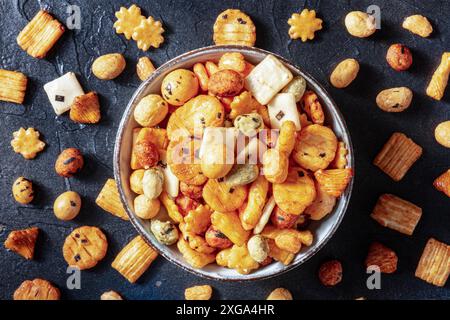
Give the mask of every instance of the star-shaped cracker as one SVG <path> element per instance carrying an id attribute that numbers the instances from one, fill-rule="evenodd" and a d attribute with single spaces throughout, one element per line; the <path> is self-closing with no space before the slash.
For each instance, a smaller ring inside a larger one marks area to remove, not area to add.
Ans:
<path id="1" fill-rule="evenodd" d="M 150 47 L 158 48 L 164 42 L 164 38 L 162 34 L 164 30 L 160 21 L 156 21 L 151 16 L 146 19 L 142 20 L 139 26 L 137 27 L 132 35 L 132 37 L 137 43 L 138 48 L 146 52 Z"/>
<path id="2" fill-rule="evenodd" d="M 12 134 L 14 138 L 11 142 L 11 145 L 16 153 L 20 153 L 25 159 L 32 159 L 36 157 L 37 153 L 41 152 L 44 148 L 46 144 L 39 139 L 40 133 L 33 128 L 28 128 L 26 131 L 24 128 L 20 128 L 20 129 Z"/>
<path id="3" fill-rule="evenodd" d="M 314 39 L 314 33 L 317 31 L 322 29 L 322 19 L 316 18 L 316 14 L 315 10 L 304 9 L 300 14 L 294 13 L 288 21 L 288 24 L 291 26 L 289 30 L 289 35 L 292 39 L 296 39 L 301 38 L 302 42 Z"/>
<path id="4" fill-rule="evenodd" d="M 116 33 L 125 35 L 126 39 L 130 40 L 135 30 L 141 23 L 146 18 L 141 15 L 141 10 L 137 5 L 133 5 L 129 8 L 121 7 L 120 10 L 115 13 L 117 20 L 114 24 L 114 28 L 116 29 Z"/>

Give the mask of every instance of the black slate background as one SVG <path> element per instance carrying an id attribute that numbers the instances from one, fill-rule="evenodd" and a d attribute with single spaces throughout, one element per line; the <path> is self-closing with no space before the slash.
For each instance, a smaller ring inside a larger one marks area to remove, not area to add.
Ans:
<path id="1" fill-rule="evenodd" d="M 30 82 L 24 106 L 0 102 L 0 243 L 4 241 L 11 230 L 37 225 L 42 231 L 36 248 L 36 261 L 26 261 L 17 255 L 0 248 L 0 299 L 8 299 L 23 280 L 41 277 L 50 280 L 61 288 L 64 299 L 98 299 L 102 292 L 113 288 L 128 299 L 182 299 L 185 287 L 197 284 L 209 283 L 215 287 L 214 299 L 264 299 L 272 289 L 281 286 L 288 288 L 297 299 L 352 299 L 362 296 L 372 299 L 450 299 L 449 283 L 441 289 L 414 278 L 414 272 L 425 243 L 431 236 L 450 244 L 450 200 L 432 188 L 432 181 L 450 166 L 450 152 L 436 143 L 433 136 L 434 126 L 450 117 L 450 88 L 442 102 L 435 102 L 425 96 L 425 88 L 443 52 L 450 50 L 450 1 L 331 1 L 274 1 L 249 0 L 241 1 L 135 0 L 145 13 L 163 21 L 166 41 L 161 48 L 144 53 L 136 48 L 135 43 L 115 34 L 113 29 L 114 13 L 121 5 L 130 6 L 131 1 L 43 0 L 0 0 L 0 68 L 20 70 L 29 76 Z M 130 224 L 115 218 L 96 207 L 94 201 L 105 180 L 113 175 L 112 156 L 116 131 L 124 108 L 139 83 L 133 68 L 139 56 L 148 55 L 157 66 L 186 51 L 212 44 L 212 26 L 217 14 L 227 8 L 239 8 L 251 15 L 257 27 L 257 46 L 277 53 L 292 61 L 318 79 L 331 93 L 345 117 L 352 135 L 356 156 L 356 175 L 353 197 L 344 221 L 334 237 L 316 256 L 296 270 L 269 280 L 239 284 L 207 281 L 187 273 L 159 258 L 135 285 L 130 284 L 109 266 L 120 249 L 137 234 Z M 101 95 L 102 119 L 100 125 L 82 126 L 72 123 L 66 115 L 56 118 L 43 89 L 43 84 L 69 71 L 75 71 L 84 89 L 96 91 Z M 66 32 L 46 60 L 36 60 L 20 50 L 14 38 L 41 7 L 47 8 L 62 22 L 66 21 L 68 4 L 80 5 L 82 13 L 82 29 Z M 82 225 L 97 225 L 106 232 L 110 245 L 106 258 L 94 269 L 82 272 L 82 290 L 66 290 L 66 265 L 61 252 L 63 241 L 73 228 Z M 371 163 L 380 148 L 394 131 L 404 132 L 424 148 L 424 154 L 400 183 L 394 182 Z M 379 195 L 386 192 L 393 193 L 423 207 L 423 216 L 413 236 L 409 237 L 380 226 L 368 217 Z M 382 276 L 382 290 L 368 290 L 365 285 L 367 276 L 363 264 L 369 244 L 376 239 L 395 250 L 400 258 L 397 274 Z M 351 10 L 364 10 L 373 3 L 381 7 L 382 29 L 368 39 L 356 39 L 348 35 L 343 24 L 344 15 Z M 315 9 L 324 21 L 324 27 L 313 41 L 306 43 L 289 40 L 287 18 L 305 7 Z M 47 147 L 35 160 L 27 161 L 13 152 L 10 143 L 12 132 L 21 127 L 34 127 L 41 132 Z M 415 96 L 412 106 L 402 114 L 388 114 L 378 109 L 374 102 L 377 93 L 384 88 L 404 85 L 413 89 Z M 116 81 L 101 82 L 92 75 L 90 68 L 94 57 L 111 52 L 124 53 L 128 63 L 126 70 Z M 77 146 L 86 156 L 86 166 L 81 175 L 67 180 L 58 177 L 53 168 L 54 162 L 61 149 Z M 60 222 L 53 216 L 52 205 L 57 195 L 69 189 L 79 192 L 83 199 L 82 213 L 73 222 Z M 337 62 L 349 56 L 359 60 L 362 68 L 357 80 L 346 90 L 333 89 L 328 82 L 329 73 Z M 388 45 L 400 41 L 410 47 L 414 55 L 414 65 L 408 72 L 398 73 L 389 68 L 384 58 Z M 345 280 L 335 288 L 324 288 L 315 276 L 322 261 L 335 257 L 343 262 Z M 10 194 L 11 183 L 20 175 L 31 178 L 37 186 L 36 201 L 30 206 L 17 205 Z M 400 28 L 403 17 L 420 12 L 430 18 L 435 29 L 431 38 L 425 40 Z"/>

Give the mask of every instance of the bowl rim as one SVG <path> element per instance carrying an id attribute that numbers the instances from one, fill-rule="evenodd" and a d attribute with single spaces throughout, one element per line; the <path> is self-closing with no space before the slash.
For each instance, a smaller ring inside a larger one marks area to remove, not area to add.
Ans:
<path id="1" fill-rule="evenodd" d="M 140 84 L 130 99 L 123 113 L 118 129 L 115 140 L 113 164 L 114 176 L 119 191 L 120 199 L 133 226 L 149 245 L 162 256 L 170 262 L 190 273 L 210 280 L 234 282 L 244 282 L 258 280 L 263 280 L 282 275 L 296 268 L 306 262 L 324 247 L 333 236 L 339 227 L 348 208 L 351 198 L 355 176 L 355 170 L 354 151 L 350 133 L 346 124 L 345 119 L 331 96 L 323 86 L 308 73 L 304 71 L 280 55 L 271 52 L 260 48 L 235 45 L 214 45 L 196 49 L 186 52 L 171 59 L 163 64 L 154 71 L 151 76 Z M 270 274 L 252 276 L 252 274 L 244 275 L 238 278 L 228 278 L 221 276 L 213 276 L 187 264 L 183 265 L 176 260 L 171 258 L 169 254 L 153 245 L 147 234 L 148 232 L 145 228 L 134 215 L 128 204 L 126 196 L 123 187 L 120 174 L 120 158 L 123 136 L 128 123 L 133 114 L 132 110 L 136 100 L 151 82 L 169 69 L 176 65 L 187 61 L 195 57 L 210 53 L 227 52 L 227 51 L 273 55 L 298 74 L 306 79 L 307 84 L 315 90 L 318 90 L 322 100 L 326 100 L 326 104 L 329 111 L 335 114 L 338 125 L 342 128 L 342 132 L 348 141 L 348 166 L 352 168 L 353 172 L 353 177 L 346 189 L 345 193 L 346 199 L 341 210 L 336 217 L 326 237 L 316 247 L 305 252 L 305 254 L 301 259 L 286 266 Z"/>

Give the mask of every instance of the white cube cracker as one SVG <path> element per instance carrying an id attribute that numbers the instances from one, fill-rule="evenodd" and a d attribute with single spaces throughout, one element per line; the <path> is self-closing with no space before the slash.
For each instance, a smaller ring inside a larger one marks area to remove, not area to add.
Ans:
<path id="1" fill-rule="evenodd" d="M 245 79 L 245 88 L 250 91 L 255 98 L 260 104 L 265 105 L 271 101 L 273 97 L 285 87 L 294 77 L 287 67 L 275 57 L 271 55 L 269 55 L 255 67 Z"/>
<path id="2" fill-rule="evenodd" d="M 301 130 L 301 126 L 300 121 L 298 109 L 295 100 L 294 94 L 290 93 L 280 93 L 273 98 L 268 105 L 268 110 L 272 129 L 280 129 L 283 122 L 289 120 L 295 123 L 297 131 Z"/>
<path id="3" fill-rule="evenodd" d="M 84 92 L 76 77 L 76 76 L 73 72 L 69 72 L 61 77 L 54 80 L 44 85 L 44 89 L 46 92 L 54 110 L 57 115 L 61 115 L 70 109 L 73 102 L 76 97 L 84 94 Z"/>

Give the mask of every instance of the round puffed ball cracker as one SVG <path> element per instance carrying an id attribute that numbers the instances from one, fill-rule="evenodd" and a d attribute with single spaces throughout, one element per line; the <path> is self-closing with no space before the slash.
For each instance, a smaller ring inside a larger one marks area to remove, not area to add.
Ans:
<path id="1" fill-rule="evenodd" d="M 256 39 L 256 28 L 250 17 L 241 11 L 236 9 L 227 9 L 218 15 L 213 28 L 214 32 L 213 39 L 216 45 L 233 45 L 254 46 Z"/>
<path id="2" fill-rule="evenodd" d="M 100 261 L 105 257 L 107 251 L 108 245 L 106 237 L 102 231 L 96 227 L 84 226 L 74 230 L 65 240 L 63 248 L 63 255 L 67 263 L 71 266 L 77 267 L 82 270 L 93 268 Z"/>

